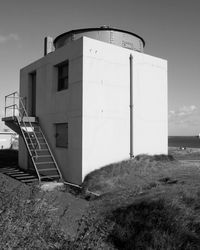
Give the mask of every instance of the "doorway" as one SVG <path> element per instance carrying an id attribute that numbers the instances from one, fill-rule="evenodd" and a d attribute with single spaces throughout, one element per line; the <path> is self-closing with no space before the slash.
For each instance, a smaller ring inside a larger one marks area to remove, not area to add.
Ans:
<path id="1" fill-rule="evenodd" d="M 29 92 L 30 90 L 29 97 L 29 101 L 30 99 L 29 106 L 29 115 L 33 117 L 37 116 L 36 115 L 36 71 L 33 72 L 29 74 L 30 80 L 30 85 Z"/>

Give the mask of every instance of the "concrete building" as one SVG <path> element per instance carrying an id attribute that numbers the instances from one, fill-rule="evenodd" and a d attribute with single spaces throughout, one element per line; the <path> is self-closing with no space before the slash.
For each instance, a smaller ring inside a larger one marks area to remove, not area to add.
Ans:
<path id="1" fill-rule="evenodd" d="M 79 30 L 67 32 L 58 37 L 54 41 L 55 50 L 53 52 L 51 41 L 47 40 L 45 48 L 45 56 L 20 70 L 20 96 L 24 101 L 30 122 L 36 122 L 35 117 L 39 118 L 39 123 L 64 180 L 76 184 L 80 184 L 88 173 L 103 166 L 141 154 L 168 154 L 167 87 L 167 61 L 153 56 L 143 54 L 144 40 L 135 34 L 107 27 Z M 19 142 L 19 165 L 25 169 L 32 166 L 30 153 L 22 136 Z M 10 118 L 6 116 L 4 120 L 8 126 L 12 127 Z"/>

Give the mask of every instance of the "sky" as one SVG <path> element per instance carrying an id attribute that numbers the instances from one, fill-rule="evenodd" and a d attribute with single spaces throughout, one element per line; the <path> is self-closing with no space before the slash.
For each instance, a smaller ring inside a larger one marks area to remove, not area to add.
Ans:
<path id="1" fill-rule="evenodd" d="M 91 27 L 99 27 L 103 25 L 108 25 L 115 28 L 122 29 L 135 33 L 143 37 L 146 43 L 145 49 L 144 53 L 168 60 L 168 103 L 169 117 L 168 121 L 169 135 L 196 135 L 200 133 L 200 50 L 200 34 L 199 30 L 200 20 L 200 0 L 103 0 L 12 0 L 0 0 L 0 119 L 4 114 L 4 96 L 19 89 L 19 70 L 25 66 L 43 56 L 43 41 L 45 36 L 51 36 L 54 38 L 60 34 L 70 30 Z M 0 121 L 0 131 L 5 127 Z"/>

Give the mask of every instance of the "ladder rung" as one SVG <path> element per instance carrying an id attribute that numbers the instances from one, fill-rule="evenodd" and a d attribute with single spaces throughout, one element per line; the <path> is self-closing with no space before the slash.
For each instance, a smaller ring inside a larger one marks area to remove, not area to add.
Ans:
<path id="1" fill-rule="evenodd" d="M 53 161 L 51 162 L 35 162 L 36 166 L 38 164 L 55 164 Z"/>

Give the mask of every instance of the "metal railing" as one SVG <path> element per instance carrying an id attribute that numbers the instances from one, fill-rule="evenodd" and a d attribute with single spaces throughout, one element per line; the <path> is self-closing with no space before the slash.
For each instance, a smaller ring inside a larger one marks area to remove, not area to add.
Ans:
<path id="1" fill-rule="evenodd" d="M 34 160 L 42 156 L 40 154 L 38 155 L 39 150 L 41 150 L 41 145 L 39 141 L 39 139 L 43 138 L 45 143 L 47 147 L 47 151 L 49 152 L 50 156 L 52 159 L 59 176 L 62 180 L 62 175 L 59 169 L 55 159 L 50 148 L 42 131 L 40 127 L 41 126 L 37 126 L 38 131 L 41 136 L 37 137 L 34 125 L 29 116 L 26 110 L 26 102 L 25 104 L 26 99 L 22 97 L 19 96 L 18 92 L 14 92 L 4 97 L 6 98 L 5 99 L 5 118 L 8 117 L 17 122 L 19 126 L 27 148 L 38 177 L 39 181 L 41 181 L 41 176 L 38 169 L 38 168 L 36 164 L 38 163 Z M 28 141 L 29 139 L 30 143 Z M 48 179 L 48 174 L 47 177 Z"/>
<path id="2" fill-rule="evenodd" d="M 35 154 L 37 157 L 37 152 L 36 150 L 41 148 L 40 144 L 30 120 L 24 104 L 24 100 L 26 100 L 25 98 L 21 97 L 20 97 L 18 92 L 14 92 L 6 96 L 5 97 L 5 117 L 9 117 L 9 116 L 14 117 L 16 117 L 17 120 L 20 125 L 22 132 L 25 131 L 28 136 L 28 138 L 33 147 L 34 152 L 35 150 Z M 8 116 L 8 111 L 9 110 L 11 110 L 11 115 Z M 28 118 L 27 119 L 27 121 L 24 121 L 24 117 Z M 30 133 L 31 132 L 33 136 L 31 138 Z M 36 145 L 33 142 L 35 139 Z M 27 129 L 29 128 L 32 130 L 31 131 Z M 28 123 L 28 127 L 27 125 Z"/>
<path id="3" fill-rule="evenodd" d="M 18 105 L 16 105 L 20 102 L 19 101 L 18 102 L 19 98 L 17 98 L 17 94 L 19 93 L 16 92 L 14 92 L 10 94 L 5 96 L 5 117 L 8 117 L 7 114 L 8 116 L 8 112 L 6 111 L 11 110 L 12 112 L 11 111 L 11 116 L 13 116 L 13 117 L 17 115 L 17 114 L 16 110 L 18 109 Z M 8 106 L 8 104 L 9 99 L 11 100 L 11 103 L 10 101 Z"/>

